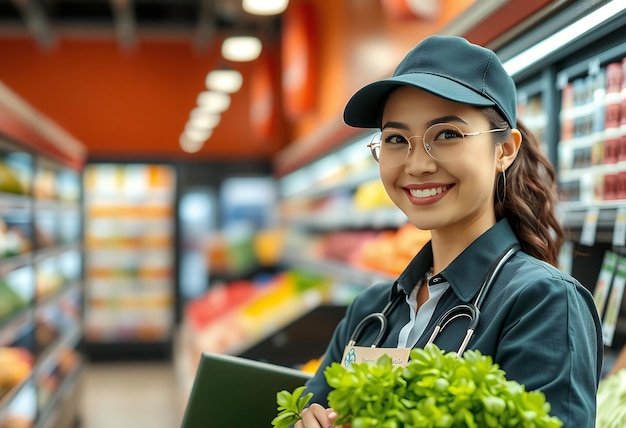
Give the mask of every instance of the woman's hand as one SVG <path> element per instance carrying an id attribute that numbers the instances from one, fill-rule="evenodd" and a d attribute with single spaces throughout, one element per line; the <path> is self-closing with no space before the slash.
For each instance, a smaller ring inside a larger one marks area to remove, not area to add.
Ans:
<path id="1" fill-rule="evenodd" d="M 336 426 L 333 424 L 339 415 L 330 408 L 327 409 L 317 403 L 312 403 L 309 407 L 304 409 L 301 414 L 301 420 L 294 425 L 294 428 L 349 428 L 349 425 Z"/>

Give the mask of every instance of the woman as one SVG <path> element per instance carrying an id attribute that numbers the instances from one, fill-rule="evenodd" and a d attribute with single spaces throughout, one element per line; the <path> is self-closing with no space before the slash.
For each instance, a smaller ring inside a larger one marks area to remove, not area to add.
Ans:
<path id="1" fill-rule="evenodd" d="M 541 390 L 552 407 L 551 414 L 561 419 L 566 427 L 595 427 L 595 395 L 601 372 L 602 356 L 601 325 L 590 293 L 574 279 L 555 268 L 564 236 L 554 213 L 556 198 L 555 172 L 532 135 L 516 119 L 516 92 L 514 83 L 494 53 L 458 37 L 432 36 L 419 43 L 401 62 L 392 77 L 365 86 L 350 99 L 343 115 L 348 126 L 380 129 L 381 133 L 369 144 L 378 163 L 381 179 L 389 196 L 417 228 L 431 231 L 432 241 L 420 251 L 395 283 L 380 284 L 367 289 L 353 301 L 335 332 L 318 373 L 306 384 L 315 402 L 304 410 L 296 427 L 330 427 L 337 416 L 328 406 L 326 398 L 330 390 L 322 371 L 333 362 L 342 360 L 346 347 L 358 323 L 369 314 L 379 312 L 399 294 L 398 304 L 388 312 L 388 328 L 379 346 L 383 348 L 422 348 L 429 340 L 437 320 L 446 310 L 461 304 L 473 302 L 490 270 L 509 248 L 514 254 L 504 262 L 481 306 L 480 322 L 467 346 L 492 356 L 511 380 L 517 380 L 529 390 Z M 468 327 L 467 317 L 452 321 L 433 342 L 446 351 L 457 351 Z M 359 335 L 355 345 L 369 346 L 381 329 L 373 322 Z"/>

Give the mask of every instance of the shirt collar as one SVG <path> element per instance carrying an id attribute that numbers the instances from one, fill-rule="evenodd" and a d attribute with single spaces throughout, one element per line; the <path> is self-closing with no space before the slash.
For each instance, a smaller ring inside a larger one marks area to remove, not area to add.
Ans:
<path id="1" fill-rule="evenodd" d="M 506 219 L 502 219 L 475 240 L 440 273 L 463 302 L 469 302 L 479 289 L 493 263 L 505 250 L 518 241 L 510 225 Z M 423 278 L 432 265 L 433 261 L 431 242 L 428 242 L 413 259 L 397 280 L 397 286 L 408 295 L 419 281 Z"/>

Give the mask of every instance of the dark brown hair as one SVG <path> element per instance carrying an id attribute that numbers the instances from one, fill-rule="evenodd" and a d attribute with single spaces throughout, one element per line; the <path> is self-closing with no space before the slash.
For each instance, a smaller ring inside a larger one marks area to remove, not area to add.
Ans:
<path id="1" fill-rule="evenodd" d="M 563 241 L 563 231 L 555 213 L 558 195 L 555 169 L 544 153 L 537 140 L 531 132 L 518 120 L 516 127 L 522 135 L 522 142 L 516 159 L 506 170 L 506 194 L 504 198 L 502 173 L 498 175 L 495 191 L 501 193 L 495 195 L 495 211 L 497 219 L 507 218 L 520 242 L 523 251 L 557 267 L 559 254 Z M 496 109 L 489 107 L 482 110 L 494 128 L 510 128 L 508 124 Z M 510 135 L 510 129 L 506 132 L 494 133 L 494 137 L 500 142 L 507 139 Z"/>

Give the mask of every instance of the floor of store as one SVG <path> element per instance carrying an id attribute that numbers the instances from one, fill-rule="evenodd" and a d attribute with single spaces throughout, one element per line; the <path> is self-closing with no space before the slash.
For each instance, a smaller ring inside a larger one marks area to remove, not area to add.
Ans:
<path id="1" fill-rule="evenodd" d="M 83 371 L 81 428 L 135 428 L 139 427 L 168 428 L 180 426 L 182 416 L 180 390 L 177 384 L 173 363 L 169 362 L 127 362 L 103 363 L 88 363 Z"/>

